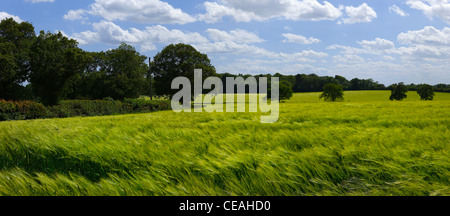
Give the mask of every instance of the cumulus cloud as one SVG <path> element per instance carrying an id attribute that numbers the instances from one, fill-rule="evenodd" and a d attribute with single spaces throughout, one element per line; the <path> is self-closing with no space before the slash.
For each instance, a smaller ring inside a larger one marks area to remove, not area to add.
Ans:
<path id="1" fill-rule="evenodd" d="M 404 44 L 411 44 L 434 45 L 450 45 L 450 28 L 446 27 L 445 27 L 441 30 L 436 29 L 432 26 L 427 26 L 423 28 L 423 29 L 415 31 L 407 31 L 409 32 L 399 34 L 397 38 L 399 42 L 403 43 Z"/>
<path id="2" fill-rule="evenodd" d="M 414 72 L 418 77 L 421 73 L 418 68 L 424 69 L 423 64 L 445 65 L 450 68 L 450 62 L 447 60 L 450 59 L 450 28 L 437 29 L 431 26 L 427 26 L 422 29 L 413 31 L 409 31 L 398 34 L 397 41 L 404 46 L 395 46 L 393 42 L 386 39 L 378 38 L 370 41 L 366 40 L 357 42 L 361 47 L 344 46 L 335 44 L 326 48 L 338 50 L 338 54 L 333 56 L 334 63 L 337 63 L 336 68 L 353 68 L 354 69 L 359 67 L 366 68 L 371 64 L 372 69 L 381 69 L 382 64 L 386 64 L 395 60 L 399 64 L 395 67 L 393 66 L 390 71 L 397 70 L 407 74 Z M 442 68 L 432 73 L 441 74 L 448 73 L 448 70 Z M 381 65 L 374 64 L 376 62 L 380 63 Z"/>
<path id="3" fill-rule="evenodd" d="M 389 7 L 389 11 L 392 12 L 396 13 L 397 15 L 405 17 L 405 16 L 409 16 L 409 14 L 400 8 L 396 5 L 395 4 Z"/>
<path id="4" fill-rule="evenodd" d="M 337 22 L 339 23 L 350 24 L 359 23 L 370 22 L 374 19 L 377 18 L 377 14 L 374 10 L 374 9 L 369 6 L 365 3 L 363 3 L 363 4 L 357 7 L 350 6 L 346 6 L 345 9 L 346 15 L 347 13 L 347 18 L 343 18 L 341 23 L 341 21 Z"/>
<path id="5" fill-rule="evenodd" d="M 282 34 L 282 35 L 287 39 L 283 40 L 283 43 L 293 43 L 304 44 L 308 44 L 319 43 L 320 41 L 319 39 L 312 37 L 306 38 L 305 36 L 294 34 L 288 33 Z"/>
<path id="6" fill-rule="evenodd" d="M 245 30 L 239 29 L 232 30 L 228 32 L 217 29 L 207 29 L 206 31 L 208 34 L 210 39 L 214 41 L 232 41 L 238 43 L 242 43 L 246 44 L 251 43 L 257 43 L 264 42 L 264 40 L 262 39 L 254 33 L 249 32 Z"/>
<path id="7" fill-rule="evenodd" d="M 391 41 L 385 39 L 377 38 L 373 41 L 369 41 L 365 40 L 358 42 L 364 49 L 373 50 L 385 50 L 394 48 L 394 43 Z"/>
<path id="8" fill-rule="evenodd" d="M 208 2 L 203 3 L 206 13 L 198 16 L 199 19 L 208 23 L 214 23 L 220 21 L 225 16 L 229 16 L 238 22 L 249 22 L 254 20 L 261 21 L 276 18 L 298 21 L 299 20 L 317 21 L 324 20 L 334 20 L 338 18 L 342 15 L 341 11 L 330 3 L 325 0 L 322 4 L 315 0 L 281 0 L 277 1 L 269 0 L 250 0 L 246 1 L 238 0 L 222 0 L 218 2 Z"/>
<path id="9" fill-rule="evenodd" d="M 175 8 L 166 2 L 158 0 L 95 0 L 95 2 L 89 6 L 88 10 L 81 9 L 68 11 L 64 16 L 64 19 L 72 20 L 81 19 L 87 14 L 99 16 L 109 21 L 113 21 L 117 20 L 151 24 L 149 23 L 168 24 L 182 24 L 194 22 L 195 18 L 184 12 L 180 9 Z"/>
<path id="10" fill-rule="evenodd" d="M 250 55 L 256 57 L 262 57 L 260 56 L 269 57 L 275 57 L 276 54 L 267 50 L 253 45 L 243 44 L 238 43 L 231 41 L 218 41 L 210 43 L 204 43 L 192 44 L 195 48 L 202 52 L 210 54 L 222 54 L 245 55 Z"/>
<path id="11" fill-rule="evenodd" d="M 441 19 L 445 22 L 449 24 L 450 24 L 450 2 L 447 0 L 407 0 L 406 4 L 408 4 L 411 8 L 416 9 L 421 11 L 427 16 L 430 18 L 437 17 Z"/>
<path id="12" fill-rule="evenodd" d="M 14 18 L 12 19 L 19 23 L 23 22 L 18 16 L 12 15 L 6 12 L 0 12 L 0 21 L 4 19 L 10 18 Z"/>
<path id="13" fill-rule="evenodd" d="M 71 10 L 66 13 L 63 17 L 64 19 L 69 20 L 79 20 L 84 19 L 87 12 L 87 11 L 83 9 L 79 9 L 77 10 Z"/>
<path id="14" fill-rule="evenodd" d="M 135 28 L 123 29 L 119 26 L 109 21 L 103 21 L 98 23 L 93 23 L 93 31 L 87 31 L 71 35 L 71 37 L 77 40 L 82 44 L 99 43 L 103 43 L 115 45 L 119 44 L 123 42 L 131 44 L 142 45 L 147 50 L 151 50 L 155 48 L 154 43 L 162 43 L 166 44 L 173 43 L 205 43 L 209 41 L 198 33 L 184 32 L 176 29 L 170 30 L 165 27 L 160 25 L 150 26 L 146 27 L 145 30 L 140 30 Z"/>

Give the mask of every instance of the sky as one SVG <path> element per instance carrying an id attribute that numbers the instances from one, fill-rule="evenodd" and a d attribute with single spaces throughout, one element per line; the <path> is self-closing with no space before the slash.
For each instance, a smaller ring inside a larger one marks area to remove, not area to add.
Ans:
<path id="1" fill-rule="evenodd" d="M 280 73 L 285 75 L 306 74 L 314 73 L 321 76 L 341 75 L 348 79 L 357 78 L 371 79 L 387 85 L 398 82 L 435 84 L 442 83 L 450 83 L 450 0 L 330 0 L 326 1 L 312 0 L 189 0 L 0 0 L 0 20 L 10 16 L 19 22 L 27 21 L 33 24 L 37 33 L 42 30 L 53 32 L 61 31 L 65 35 L 78 41 L 80 48 L 89 51 L 103 51 L 116 48 L 123 42 L 133 45 L 140 54 L 152 57 L 168 45 L 174 43 L 185 43 L 194 46 L 198 51 L 207 54 L 218 73 L 247 74 L 271 74 Z"/>

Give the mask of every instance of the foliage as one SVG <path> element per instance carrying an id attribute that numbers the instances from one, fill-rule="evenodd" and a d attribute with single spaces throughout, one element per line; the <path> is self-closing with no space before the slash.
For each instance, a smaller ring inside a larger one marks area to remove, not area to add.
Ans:
<path id="1" fill-rule="evenodd" d="M 361 79 L 355 78 L 349 81 L 344 77 L 337 75 L 335 77 L 325 76 L 319 76 L 315 74 L 308 74 L 310 75 L 302 74 L 298 74 L 294 78 L 293 92 L 317 92 L 321 91 L 324 85 L 330 83 L 338 84 L 342 86 L 344 90 L 384 90 L 385 86 L 376 82 L 371 79 Z M 281 75 L 281 80 L 288 76 Z"/>
<path id="2" fill-rule="evenodd" d="M 402 100 L 406 98 L 407 96 L 407 94 L 406 94 L 408 91 L 407 86 L 406 86 L 401 82 L 397 84 L 393 84 L 389 86 L 389 88 L 391 91 L 391 95 L 389 99 L 392 101 L 395 100 Z"/>
<path id="3" fill-rule="evenodd" d="M 0 98 L 7 99 L 22 99 L 20 93 L 24 92 L 24 88 L 21 84 L 27 80 L 30 69 L 30 47 L 34 40 L 35 34 L 34 28 L 31 23 L 26 22 L 18 23 L 11 18 L 1 20 L 0 25 Z"/>
<path id="4" fill-rule="evenodd" d="M 152 63 L 152 71 L 154 75 L 155 83 L 155 93 L 158 95 L 174 95 L 178 90 L 171 90 L 171 84 L 174 79 L 181 76 L 186 77 L 191 81 L 192 92 L 193 94 L 194 74 L 194 69 L 202 69 L 202 82 L 207 78 L 211 76 L 216 76 L 216 69 L 211 65 L 210 60 L 207 55 L 199 52 L 193 47 L 191 45 L 181 44 L 172 44 L 167 46 L 154 57 L 154 61 Z"/>
<path id="5" fill-rule="evenodd" d="M 148 66 L 145 61 L 148 58 L 140 54 L 131 46 L 123 43 L 116 49 L 110 50 L 105 53 L 105 61 L 100 70 L 103 74 L 103 79 L 106 95 L 116 100 L 122 100 L 125 98 L 137 98 L 142 92 L 146 83 L 145 75 L 148 73 Z"/>
<path id="6" fill-rule="evenodd" d="M 170 109 L 171 101 L 162 99 L 156 100 L 126 99 L 124 102 L 111 100 L 106 98 L 108 100 L 68 100 L 60 101 L 58 105 L 46 107 L 39 103 L 32 101 L 10 101 L 0 100 L 0 121 L 11 120 L 35 119 L 50 118 L 61 118 L 81 116 L 98 116 L 120 114 L 152 112 L 166 110 Z"/>
<path id="7" fill-rule="evenodd" d="M 57 115 L 54 117 L 64 117 L 85 116 L 97 116 L 117 114 L 125 113 L 127 112 L 123 112 L 123 105 L 120 101 L 114 102 L 115 101 L 93 100 L 70 100 L 66 101 L 61 101 L 58 105 L 51 108 L 52 113 L 54 113 Z"/>
<path id="8" fill-rule="evenodd" d="M 61 32 L 54 34 L 41 31 L 35 42 L 31 48 L 32 52 L 30 82 L 37 95 L 45 105 L 55 105 L 61 97 L 64 89 L 69 79 L 83 71 L 85 67 L 86 57 L 85 53 L 80 49 L 78 47 L 78 42 L 63 36 Z"/>
<path id="9" fill-rule="evenodd" d="M 280 101 L 285 100 L 289 100 L 293 95 L 293 91 L 290 83 L 284 80 L 279 82 L 279 97 Z M 272 94 L 271 88 L 268 88 L 267 94 L 267 98 L 271 100 Z M 269 82 L 269 86 L 271 86 L 270 84 Z"/>
<path id="10" fill-rule="evenodd" d="M 153 100 L 133 99 L 125 99 L 124 102 L 130 105 L 133 112 L 140 112 L 157 111 L 166 110 L 170 109 L 171 105 L 171 100 Z"/>
<path id="11" fill-rule="evenodd" d="M 0 121 L 11 120 L 16 120 L 33 119 L 46 117 L 48 113 L 46 108 L 42 104 L 32 101 L 10 101 L 0 100 Z"/>
<path id="12" fill-rule="evenodd" d="M 438 84 L 434 86 L 435 91 L 438 92 L 446 92 L 450 93 L 450 84 L 446 84 L 440 83 L 442 84 Z"/>
<path id="13" fill-rule="evenodd" d="M 322 98 L 326 101 L 336 102 L 344 99 L 343 96 L 344 94 L 343 87 L 340 85 L 332 83 L 330 83 L 323 86 L 323 93 L 321 94 L 319 98 L 322 99 Z"/>
<path id="14" fill-rule="evenodd" d="M 433 100 L 435 93 L 433 86 L 426 84 L 419 84 L 417 88 L 417 92 L 420 96 L 422 101 L 423 100 Z"/>
<path id="15" fill-rule="evenodd" d="M 0 195 L 11 196 L 203 196 L 428 196 L 449 196 L 449 151 L 450 94 L 436 93 L 435 99 L 426 103 L 419 102 L 419 94 L 412 94 L 401 103 L 391 103 L 386 100 L 391 91 L 351 91 L 345 93 L 346 103 L 327 103 L 319 100 L 320 93 L 299 93 L 280 105 L 280 120 L 273 124 L 260 124 L 260 116 L 264 113 L 176 113 L 168 111 L 154 113 L 82 118 L 54 119 L 33 121 L 0 122 Z"/>
<path id="16" fill-rule="evenodd" d="M 420 96 L 422 101 L 423 100 L 433 100 L 433 99 L 435 95 L 435 91 L 433 86 L 426 84 L 421 84 L 417 85 L 417 92 Z"/>

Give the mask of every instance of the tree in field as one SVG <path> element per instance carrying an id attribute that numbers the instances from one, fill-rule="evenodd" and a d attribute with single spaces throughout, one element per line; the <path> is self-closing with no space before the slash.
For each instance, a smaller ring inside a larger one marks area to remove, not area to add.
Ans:
<path id="1" fill-rule="evenodd" d="M 199 52 L 193 47 L 190 45 L 180 43 L 175 45 L 173 44 L 167 46 L 154 57 L 154 61 L 152 63 L 152 71 L 154 75 L 155 83 L 155 93 L 158 95 L 174 95 L 178 90 L 171 90 L 171 84 L 174 79 L 181 76 L 186 77 L 191 81 L 192 91 L 193 93 L 194 73 L 194 69 L 202 69 L 202 81 L 211 76 L 217 76 L 215 68 L 211 65 L 210 60 L 207 55 Z"/>
<path id="2" fill-rule="evenodd" d="M 86 56 L 85 52 L 78 48 L 78 42 L 63 36 L 61 32 L 54 34 L 41 31 L 31 48 L 31 67 L 30 82 L 35 93 L 45 105 L 55 105 L 61 97 L 68 80 L 77 74 L 82 73 L 86 64 Z"/>
<path id="3" fill-rule="evenodd" d="M 324 98 L 324 101 L 329 101 L 333 102 L 342 100 L 344 99 L 343 96 L 344 94 L 343 87 L 340 85 L 332 83 L 329 83 L 323 86 L 323 92 L 320 96 L 319 98 L 321 99 Z"/>
<path id="4" fill-rule="evenodd" d="M 293 91 L 291 85 L 285 81 L 281 81 L 279 87 L 280 100 L 289 100 L 293 95 Z"/>
<path id="5" fill-rule="evenodd" d="M 433 86 L 426 84 L 421 84 L 417 86 L 417 92 L 420 96 L 422 101 L 423 100 L 433 100 L 435 93 Z"/>
<path id="6" fill-rule="evenodd" d="M 392 101 L 395 100 L 402 100 L 406 98 L 407 97 L 406 93 L 408 92 L 407 86 L 402 82 L 401 82 L 397 84 L 393 84 L 389 86 L 389 88 L 391 91 L 391 95 L 389 99 Z"/>
<path id="7" fill-rule="evenodd" d="M 284 100 L 288 100 L 293 96 L 293 92 L 291 84 L 287 81 L 284 80 L 279 82 L 279 99 L 280 101 Z M 271 99 L 272 94 L 271 92 L 271 88 L 268 88 L 267 93 L 267 99 Z M 268 86 L 271 86 L 271 84 L 272 83 L 268 82 Z"/>
<path id="8" fill-rule="evenodd" d="M 125 98 L 137 98 L 143 91 L 146 81 L 145 77 L 148 71 L 148 66 L 146 63 L 147 57 L 138 53 L 132 46 L 122 43 L 117 49 L 109 50 L 103 55 L 104 61 L 101 69 L 103 78 L 106 96 L 101 97 L 110 97 L 117 100 L 121 100 Z"/>
<path id="9" fill-rule="evenodd" d="M 35 31 L 33 25 L 27 22 L 18 23 L 11 18 L 0 21 L 0 99 L 24 99 L 23 92 L 27 90 L 21 84 L 27 80 L 30 72 L 30 48 L 35 38 Z"/>

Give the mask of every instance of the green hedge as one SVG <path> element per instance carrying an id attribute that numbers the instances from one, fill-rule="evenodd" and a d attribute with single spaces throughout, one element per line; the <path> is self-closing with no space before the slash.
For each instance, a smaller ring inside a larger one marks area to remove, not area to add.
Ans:
<path id="1" fill-rule="evenodd" d="M 153 100 L 133 99 L 125 99 L 124 102 L 127 106 L 130 105 L 130 106 L 126 108 L 132 109 L 132 112 L 147 112 L 148 110 L 155 111 L 167 110 L 171 108 L 171 101 L 169 100 Z"/>
<path id="2" fill-rule="evenodd" d="M 48 111 L 45 106 L 39 103 L 32 101 L 10 101 L 0 100 L 0 121 L 11 120 L 16 120 L 33 119 L 45 117 L 48 115 Z"/>
<path id="3" fill-rule="evenodd" d="M 61 101 L 58 105 L 49 108 L 50 112 L 53 116 L 52 117 L 65 117 L 86 116 L 97 116 L 127 113 L 122 109 L 123 105 L 120 101 L 115 102 L 115 101 L 91 100 L 69 100 L 67 101 Z"/>
<path id="4" fill-rule="evenodd" d="M 11 120 L 36 119 L 41 118 L 60 118 L 80 116 L 99 116 L 116 114 L 141 113 L 165 110 L 170 109 L 170 100 L 154 100 L 132 99 L 125 99 L 124 102 L 109 100 L 72 100 L 62 101 L 56 106 L 46 107 L 39 103 L 32 101 L 8 101 L 0 100 L 0 121 Z"/>

